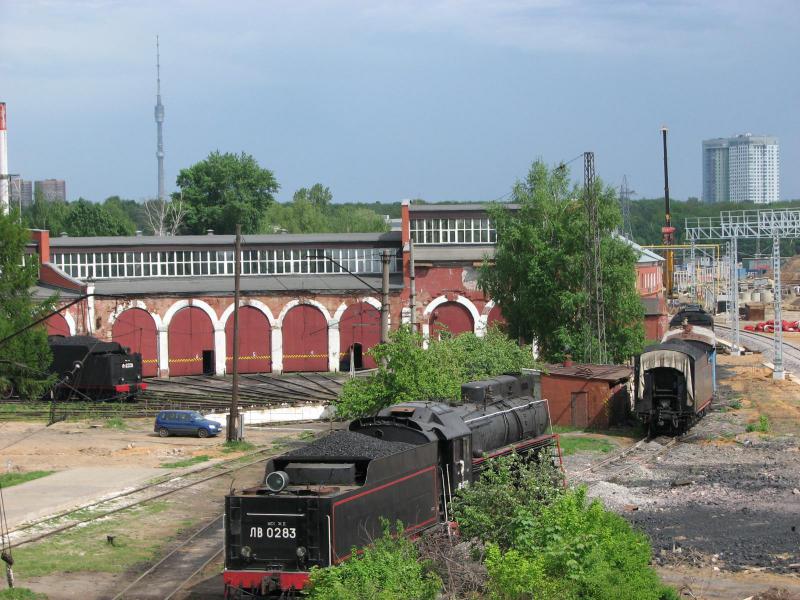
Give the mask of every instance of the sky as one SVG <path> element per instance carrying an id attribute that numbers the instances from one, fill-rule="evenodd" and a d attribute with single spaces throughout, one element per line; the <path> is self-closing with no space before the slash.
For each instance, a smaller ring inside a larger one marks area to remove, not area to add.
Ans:
<path id="1" fill-rule="evenodd" d="M 504 198 L 537 158 L 554 165 L 593 150 L 598 178 L 618 187 L 624 175 L 637 198 L 663 196 L 661 126 L 669 127 L 670 195 L 680 199 L 701 195 L 701 140 L 749 132 L 780 138 L 781 198 L 800 198 L 800 78 L 796 63 L 800 50 L 800 2 L 719 0 L 440 0 L 302 1 L 0 0 L 0 100 L 8 104 L 9 170 L 28 179 L 65 178 L 68 196 L 100 201 L 111 195 L 140 199 L 156 196 L 155 37 L 160 35 L 167 191 L 174 191 L 177 173 L 215 151 L 252 154 L 280 183 L 279 200 L 289 200 L 296 189 L 319 182 L 330 187 L 336 202 L 394 202 L 408 197 L 437 201 L 484 201 Z M 583 177 L 581 160 L 569 163 L 576 181 Z"/>

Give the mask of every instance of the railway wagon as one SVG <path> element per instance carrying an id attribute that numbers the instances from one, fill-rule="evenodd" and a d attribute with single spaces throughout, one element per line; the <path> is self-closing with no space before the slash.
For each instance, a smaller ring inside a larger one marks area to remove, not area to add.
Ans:
<path id="1" fill-rule="evenodd" d="M 682 327 L 685 321 L 690 325 L 703 327 L 713 331 L 714 327 L 714 319 L 713 315 L 707 312 L 699 304 L 686 304 L 681 306 L 677 313 L 670 319 L 670 328 L 678 328 Z"/>
<path id="2" fill-rule="evenodd" d="M 635 394 L 634 409 L 638 417 L 649 429 L 651 433 L 660 432 L 682 433 L 689 428 L 706 413 L 712 401 L 714 392 L 714 365 L 712 355 L 707 344 L 703 341 L 684 339 L 669 339 L 665 342 L 647 347 L 635 360 Z"/>
<path id="3" fill-rule="evenodd" d="M 48 342 L 53 358 L 49 370 L 60 379 L 55 391 L 61 397 L 72 397 L 98 399 L 114 399 L 121 398 L 132 399 L 148 385 L 142 382 L 142 363 L 141 354 L 131 352 L 116 342 L 105 342 L 91 336 L 48 336 Z"/>
<path id="4" fill-rule="evenodd" d="M 451 519 L 450 508 L 454 492 L 474 480 L 489 457 L 515 452 L 531 455 L 557 452 L 557 436 L 547 433 L 550 423 L 546 402 L 520 393 L 533 390 L 528 378 L 506 376 L 462 386 L 462 397 L 479 401 L 453 406 L 437 402 L 410 402 L 392 406 L 371 417 L 351 421 L 347 430 L 334 432 L 304 447 L 266 462 L 264 485 L 228 495 L 225 502 L 225 597 L 242 598 L 289 595 L 305 586 L 310 568 L 331 566 L 348 559 L 353 549 L 365 546 L 382 534 L 381 519 L 403 522 L 407 533 L 414 533 Z"/>

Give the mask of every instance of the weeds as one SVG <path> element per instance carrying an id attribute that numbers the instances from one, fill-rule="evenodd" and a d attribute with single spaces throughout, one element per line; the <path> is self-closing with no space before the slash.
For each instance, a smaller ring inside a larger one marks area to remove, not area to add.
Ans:
<path id="1" fill-rule="evenodd" d="M 615 446 L 607 440 L 603 439 L 584 437 L 561 437 L 559 440 L 560 447 L 563 455 L 568 456 L 580 452 L 599 452 L 606 453 L 612 450 Z"/>
<path id="2" fill-rule="evenodd" d="M 178 461 L 167 463 L 163 463 L 159 466 L 162 468 L 179 468 L 191 466 L 197 464 L 208 461 L 211 458 L 207 455 L 199 455 L 190 458 Z"/>
<path id="3" fill-rule="evenodd" d="M 40 478 L 47 476 L 53 473 L 55 471 L 30 471 L 32 472 L 10 473 L 0 475 L 0 487 L 6 488 Z"/>
<path id="4" fill-rule="evenodd" d="M 15 588 L 0 590 L 0 600 L 46 600 L 47 598 L 46 594 L 37 593 L 27 588 L 22 588 L 19 587 Z"/>
<path id="5" fill-rule="evenodd" d="M 104 425 L 105 428 L 114 429 L 122 431 L 127 430 L 127 425 L 125 421 L 120 417 L 114 417 L 107 419 Z"/>
<path id="6" fill-rule="evenodd" d="M 741 409 L 742 407 L 742 403 L 740 398 L 735 398 L 735 399 L 730 402 L 729 401 L 728 408 L 735 410 Z"/>
<path id="7" fill-rule="evenodd" d="M 748 432 L 753 432 L 768 433 L 770 430 L 770 425 L 768 417 L 765 415 L 760 415 L 757 423 L 751 423 L 747 425 L 746 430 Z"/>
<path id="8" fill-rule="evenodd" d="M 250 451 L 255 449 L 256 447 L 253 443 L 242 440 L 234 440 L 230 441 L 226 441 L 223 445 L 223 453 L 245 452 Z"/>

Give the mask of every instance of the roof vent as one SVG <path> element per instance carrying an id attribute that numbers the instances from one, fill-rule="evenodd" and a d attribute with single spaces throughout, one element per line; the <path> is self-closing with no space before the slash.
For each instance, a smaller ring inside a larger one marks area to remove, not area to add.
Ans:
<path id="1" fill-rule="evenodd" d="M 565 367 L 569 367 L 573 366 L 572 355 L 570 354 L 566 354 L 563 362 L 563 366 Z"/>
<path id="2" fill-rule="evenodd" d="M 142 237 L 142 231 L 140 230 L 136 230 L 135 232 L 135 236 L 138 237 Z"/>
<path id="3" fill-rule="evenodd" d="M 206 233 L 208 234 L 206 235 L 214 235 L 214 233 L 213 229 L 207 229 Z"/>
<path id="4" fill-rule="evenodd" d="M 67 232 L 63 232 L 63 231 L 59 234 L 61 238 L 62 237 L 68 237 L 68 236 Z"/>

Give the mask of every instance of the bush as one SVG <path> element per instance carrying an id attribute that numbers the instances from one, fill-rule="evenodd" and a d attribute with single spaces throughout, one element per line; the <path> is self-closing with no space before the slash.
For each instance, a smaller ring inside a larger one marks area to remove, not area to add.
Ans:
<path id="1" fill-rule="evenodd" d="M 548 462 L 527 461 L 516 454 L 489 460 L 479 479 L 470 486 L 459 490 L 453 504 L 453 512 L 462 534 L 468 539 L 477 538 L 484 542 L 494 543 L 505 549 L 512 547 L 518 532 L 528 527 L 537 519 L 544 508 L 564 493 L 562 473 Z"/>
<path id="2" fill-rule="evenodd" d="M 585 487 L 567 491 L 543 508 L 537 519 L 524 525 L 514 536 L 514 547 L 504 552 L 497 546 L 488 545 L 486 564 L 490 576 L 489 589 L 492 597 L 501 600 L 526 600 L 531 598 L 618 600 L 665 600 L 674 597 L 674 590 L 661 584 L 656 573 L 649 565 L 651 554 L 649 543 L 643 533 L 634 532 L 623 518 L 605 509 L 599 501 L 587 502 Z"/>
<path id="3" fill-rule="evenodd" d="M 522 348 L 499 330 L 492 328 L 481 338 L 469 332 L 453 337 L 443 333 L 441 340 L 431 340 L 427 350 L 422 348 L 423 337 L 404 326 L 391 334 L 389 343 L 373 347 L 369 352 L 380 366 L 377 373 L 367 378 L 356 378 L 346 383 L 336 404 L 337 414 L 343 418 L 354 418 L 375 413 L 388 405 L 409 401 L 435 399 L 453 402 L 460 401 L 460 387 L 462 383 L 534 366 L 530 348 Z"/>
<path id="4" fill-rule="evenodd" d="M 746 426 L 746 432 L 753 432 L 768 433 L 770 430 L 770 423 L 768 417 L 765 415 L 760 415 L 759 418 L 758 423 L 751 423 Z"/>
<path id="5" fill-rule="evenodd" d="M 442 583 L 439 577 L 429 569 L 429 564 L 420 561 L 415 544 L 402 535 L 402 527 L 398 522 L 395 536 L 385 523 L 384 535 L 358 555 L 354 547 L 352 558 L 342 564 L 322 569 L 315 568 L 311 570 L 307 595 L 313 600 L 340 600 L 344 598 L 351 600 L 434 600 L 441 589 Z"/>

